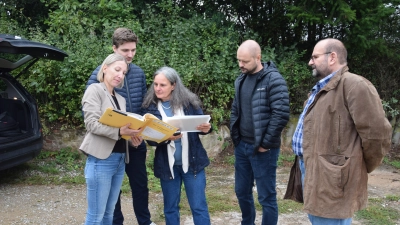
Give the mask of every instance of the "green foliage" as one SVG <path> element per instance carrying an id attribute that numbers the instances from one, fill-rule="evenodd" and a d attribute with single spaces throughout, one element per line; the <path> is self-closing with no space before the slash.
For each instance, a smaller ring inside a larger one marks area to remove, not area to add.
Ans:
<path id="1" fill-rule="evenodd" d="M 326 37 L 338 37 L 344 41 L 349 52 L 349 64 L 351 71 L 366 77 L 377 87 L 389 117 L 397 116 L 399 104 L 393 101 L 400 92 L 400 76 L 397 68 L 400 63 L 399 34 L 397 30 L 400 20 L 400 13 L 394 11 L 400 0 L 393 0 L 390 5 L 380 1 L 338 1 L 334 2 L 322 1 L 300 1 L 283 4 L 279 2 L 263 1 L 262 7 L 248 7 L 248 2 L 234 1 L 229 5 L 224 4 L 219 0 L 209 2 L 189 1 L 156 0 L 152 1 L 121 1 L 41 0 L 40 6 L 45 10 L 35 17 L 29 17 L 30 13 L 23 7 L 32 4 L 18 0 L 14 9 L 10 4 L 2 4 L 0 28 L 0 33 L 16 34 L 25 38 L 57 46 L 67 52 L 70 56 L 63 62 L 56 62 L 41 60 L 31 68 L 29 72 L 21 77 L 20 81 L 38 101 L 39 109 L 42 119 L 49 122 L 61 122 L 69 125 L 82 126 L 81 100 L 88 77 L 111 51 L 111 36 L 116 27 L 127 27 L 133 29 L 138 35 L 140 39 L 134 63 L 138 65 L 145 71 L 149 85 L 152 81 L 152 75 L 157 68 L 166 65 L 175 68 L 180 74 L 185 85 L 200 97 L 203 102 L 205 113 L 211 114 L 214 126 L 228 123 L 234 90 L 233 83 L 239 72 L 236 61 L 236 51 L 239 44 L 246 39 L 253 39 L 259 42 L 262 48 L 264 60 L 273 60 L 286 80 L 289 88 L 291 113 L 300 113 L 308 92 L 315 83 L 306 62 L 315 43 L 318 39 Z M 256 5 L 262 2 L 258 0 L 251 3 Z M 38 24 L 27 29 L 28 24 Z"/>
<path id="2" fill-rule="evenodd" d="M 159 179 L 160 178 L 155 177 L 154 172 L 154 164 L 155 148 L 148 146 L 148 154 L 146 160 L 146 167 L 149 184 L 149 189 L 152 191 L 157 192 L 161 192 L 161 185 Z"/>
<path id="3" fill-rule="evenodd" d="M 30 72 L 29 76 L 21 80 L 24 86 L 35 96 L 39 103 L 39 111 L 42 117 L 51 122 L 57 121 L 68 124 L 77 125 L 82 125 L 81 106 L 81 99 L 85 89 L 85 85 L 92 71 L 99 65 L 108 54 L 112 53 L 111 42 L 111 37 L 114 29 L 120 26 L 125 26 L 134 29 L 139 29 L 139 24 L 134 21 L 134 16 L 130 14 L 129 7 L 123 6 L 131 2 L 104 1 L 87 1 L 83 3 L 74 0 L 70 1 L 64 1 L 60 4 L 56 1 L 47 1 L 48 6 L 54 8 L 56 4 L 58 8 L 49 14 L 49 18 L 46 22 L 50 28 L 46 34 L 38 30 L 32 30 L 26 38 L 53 45 L 67 52 L 70 55 L 62 63 L 42 60 L 37 63 Z M 99 15 L 99 11 L 104 12 Z"/>
<path id="4" fill-rule="evenodd" d="M 395 159 L 389 159 L 388 157 L 384 157 L 383 162 L 388 165 L 390 165 L 398 169 L 400 169 L 400 161 Z"/>
<path id="5" fill-rule="evenodd" d="M 395 195 L 391 194 L 384 197 L 387 199 L 387 200 L 396 202 L 400 201 L 400 195 Z"/>
<path id="6" fill-rule="evenodd" d="M 230 103 L 234 94 L 233 83 L 238 73 L 235 57 L 237 36 L 231 27 L 221 27 L 221 25 L 213 21 L 205 19 L 198 15 L 195 15 L 190 18 L 183 18 L 178 15 L 180 9 L 173 6 L 170 1 L 163 1 L 157 6 L 163 11 L 159 14 L 155 14 L 152 6 L 142 12 L 143 29 L 138 32 L 142 40 L 139 53 L 136 59 L 137 64 L 143 68 L 147 75 L 147 81 L 150 85 L 153 79 L 152 74 L 160 67 L 166 65 L 174 68 L 179 72 L 185 85 L 202 99 L 204 107 L 206 113 L 211 113 L 214 123 L 223 123 L 230 114 Z M 160 18 L 160 14 L 165 17 Z"/>
<path id="7" fill-rule="evenodd" d="M 297 212 L 302 210 L 303 208 L 303 204 L 299 203 L 296 202 L 292 200 L 280 199 L 278 201 L 278 210 L 279 214 L 285 214 Z"/>
<path id="8" fill-rule="evenodd" d="M 227 165 L 234 165 L 235 163 L 235 156 L 233 155 L 226 155 L 224 160 L 229 164 Z"/>
<path id="9" fill-rule="evenodd" d="M 383 100 L 382 99 L 382 104 L 386 114 L 386 118 L 387 116 L 389 120 L 393 118 L 395 118 L 400 114 L 399 107 L 399 101 L 395 98 L 393 97 L 387 101 Z"/>
<path id="10" fill-rule="evenodd" d="M 7 13 L 8 10 L 12 10 L 10 8 L 5 5 L 1 4 L 0 7 L 0 33 L 3 34 L 11 34 L 21 36 L 25 36 L 23 35 L 27 32 L 26 29 L 21 28 L 21 24 L 16 20 L 12 18 L 11 19 Z"/>
<path id="11" fill-rule="evenodd" d="M 289 154 L 281 153 L 279 156 L 278 161 L 278 165 L 279 167 L 286 166 L 291 166 L 293 164 L 295 157 L 295 155 L 293 154 Z"/>
<path id="12" fill-rule="evenodd" d="M 400 218 L 398 211 L 390 207 L 386 206 L 386 203 L 380 199 L 374 200 L 376 199 L 369 199 L 369 204 L 367 208 L 360 211 L 356 213 L 356 218 L 364 221 L 366 222 L 362 224 L 379 225 L 395 225 L 397 220 Z"/>
<path id="13" fill-rule="evenodd" d="M 58 151 L 46 151 L 42 150 L 38 156 L 32 160 L 8 170 L 0 171 L 0 183 L 20 184 L 39 185 L 46 185 L 50 184 L 54 185 L 63 184 L 84 184 L 85 180 L 83 170 L 85 162 L 83 154 L 79 153 L 77 149 L 65 148 Z"/>
<path id="14" fill-rule="evenodd" d="M 300 114 L 303 109 L 303 104 L 307 97 L 308 92 L 310 91 L 315 82 L 307 65 L 307 64 L 301 62 L 301 58 L 303 57 L 305 52 L 298 53 L 294 45 L 287 47 L 279 45 L 281 46 L 274 48 L 267 46 L 263 48 L 263 61 L 270 60 L 275 61 L 280 72 L 286 81 L 289 89 L 290 107 L 291 112 L 296 114 Z"/>

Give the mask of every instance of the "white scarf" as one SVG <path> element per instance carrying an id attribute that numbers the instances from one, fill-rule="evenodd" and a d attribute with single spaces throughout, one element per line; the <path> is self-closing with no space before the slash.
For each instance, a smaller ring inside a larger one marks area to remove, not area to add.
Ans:
<path id="1" fill-rule="evenodd" d="M 186 132 L 182 132 L 182 136 L 181 140 L 182 146 L 182 167 L 185 174 L 188 170 L 189 165 L 188 156 L 188 138 Z M 174 177 L 173 166 L 175 161 L 174 154 L 176 150 L 174 141 L 172 141 L 167 145 L 168 151 L 167 150 L 168 156 L 169 166 L 173 179 Z M 157 106 L 163 120 L 168 117 L 167 116 L 162 108 L 162 104 L 161 101 L 158 101 L 158 105 Z M 185 115 L 183 111 L 182 107 L 177 110 L 174 111 L 174 116 L 183 116 Z"/>

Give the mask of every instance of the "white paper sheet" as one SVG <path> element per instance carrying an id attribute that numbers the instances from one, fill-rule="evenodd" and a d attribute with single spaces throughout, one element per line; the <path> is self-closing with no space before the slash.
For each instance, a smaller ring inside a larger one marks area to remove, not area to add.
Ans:
<path id="1" fill-rule="evenodd" d="M 175 116 L 166 118 L 164 121 L 169 124 L 178 128 L 179 128 L 180 131 L 185 132 L 202 132 L 196 129 L 197 126 L 203 123 L 208 123 L 210 120 L 210 115 L 192 115 L 190 116 Z"/>

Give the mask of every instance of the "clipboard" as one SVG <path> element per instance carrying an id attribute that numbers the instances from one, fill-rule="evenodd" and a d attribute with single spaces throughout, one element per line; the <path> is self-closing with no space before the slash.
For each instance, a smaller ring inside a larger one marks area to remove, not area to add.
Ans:
<path id="1" fill-rule="evenodd" d="M 209 123 L 210 119 L 211 119 L 210 115 L 189 115 L 187 116 L 175 116 L 164 119 L 165 122 L 173 126 L 177 127 L 180 131 L 185 132 L 200 132 L 202 131 L 196 129 L 197 126 L 203 123 Z"/>

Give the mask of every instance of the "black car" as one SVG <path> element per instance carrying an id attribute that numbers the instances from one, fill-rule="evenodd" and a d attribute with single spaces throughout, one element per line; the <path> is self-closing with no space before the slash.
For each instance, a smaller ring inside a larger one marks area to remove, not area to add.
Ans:
<path id="1" fill-rule="evenodd" d="M 45 44 L 27 40 L 16 36 L 0 34 L 0 170 L 2 170 L 21 164 L 33 158 L 39 154 L 43 145 L 42 127 L 40 122 L 36 100 L 28 92 L 18 81 L 20 75 L 26 73 L 31 66 L 40 59 L 45 59 L 63 61 L 68 55 L 63 51 L 55 47 Z M 10 75 L 16 71 L 19 73 Z"/>

